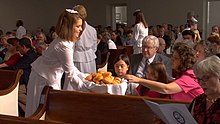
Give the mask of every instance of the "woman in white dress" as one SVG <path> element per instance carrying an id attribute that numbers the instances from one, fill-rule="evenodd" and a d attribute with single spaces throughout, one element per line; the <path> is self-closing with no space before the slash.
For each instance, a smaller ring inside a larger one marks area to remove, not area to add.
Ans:
<path id="1" fill-rule="evenodd" d="M 67 9 L 63 12 L 62 12 L 58 20 L 56 27 L 56 32 L 59 37 L 53 40 L 46 51 L 34 62 L 32 64 L 32 69 L 29 80 L 27 88 L 27 103 L 25 116 L 27 117 L 32 115 L 36 110 L 39 104 L 40 98 L 41 93 L 45 85 L 49 85 L 50 86 L 54 89 L 61 89 L 61 84 L 60 84 L 62 75 L 65 71 L 66 75 L 66 81 L 72 82 L 71 83 L 67 85 L 71 85 L 71 90 L 82 90 L 83 92 L 84 85 L 84 84 L 81 79 L 87 76 L 83 73 L 82 73 L 74 66 L 73 61 L 73 52 L 74 42 L 78 41 L 81 34 L 83 30 L 82 28 L 83 24 L 83 20 L 79 16 L 78 12 L 71 9 Z"/>
<path id="2" fill-rule="evenodd" d="M 148 35 L 148 25 L 145 20 L 143 12 L 139 10 L 138 10 L 133 14 L 135 17 L 135 24 L 133 33 L 135 42 L 133 47 L 134 51 L 133 53 L 136 54 L 142 53 L 142 41 L 144 38 L 145 37 Z"/>

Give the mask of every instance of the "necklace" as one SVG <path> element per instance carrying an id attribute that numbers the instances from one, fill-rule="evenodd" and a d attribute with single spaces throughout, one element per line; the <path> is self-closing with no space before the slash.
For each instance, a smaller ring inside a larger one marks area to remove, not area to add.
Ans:
<path id="1" fill-rule="evenodd" d="M 214 99 L 210 99 L 207 97 L 206 96 L 206 101 L 208 101 L 209 103 L 213 103 L 219 98 Z"/>

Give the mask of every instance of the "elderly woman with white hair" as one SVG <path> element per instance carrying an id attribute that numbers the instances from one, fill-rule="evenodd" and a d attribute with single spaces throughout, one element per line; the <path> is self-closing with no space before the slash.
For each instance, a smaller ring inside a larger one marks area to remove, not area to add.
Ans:
<path id="1" fill-rule="evenodd" d="M 203 89 L 204 91 L 204 93 L 195 98 L 191 104 L 190 108 L 189 109 L 191 112 L 196 121 L 200 124 L 216 124 L 220 122 L 220 59 L 218 56 L 214 55 L 209 57 L 201 61 L 194 66 L 194 72 L 196 76 L 199 83 Z"/>

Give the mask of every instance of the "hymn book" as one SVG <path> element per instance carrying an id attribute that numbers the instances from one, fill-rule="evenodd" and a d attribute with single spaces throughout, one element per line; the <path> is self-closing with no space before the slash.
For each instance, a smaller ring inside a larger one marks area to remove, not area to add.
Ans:
<path id="1" fill-rule="evenodd" d="M 197 123 L 189 111 L 185 104 L 172 103 L 166 104 L 158 104 L 158 103 L 147 100 L 144 99 L 144 102 L 150 107 L 153 112 L 167 124 L 197 124 Z"/>

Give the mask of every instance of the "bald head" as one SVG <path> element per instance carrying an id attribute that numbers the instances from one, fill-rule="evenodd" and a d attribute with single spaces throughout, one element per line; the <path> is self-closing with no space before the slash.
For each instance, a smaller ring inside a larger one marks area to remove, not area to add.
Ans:
<path id="1" fill-rule="evenodd" d="M 159 42 L 159 44 L 166 44 L 164 39 L 162 38 L 158 38 Z"/>
<path id="2" fill-rule="evenodd" d="M 164 39 L 162 38 L 158 38 L 159 42 L 159 47 L 157 52 L 159 53 L 163 52 L 166 47 L 166 43 Z"/>

